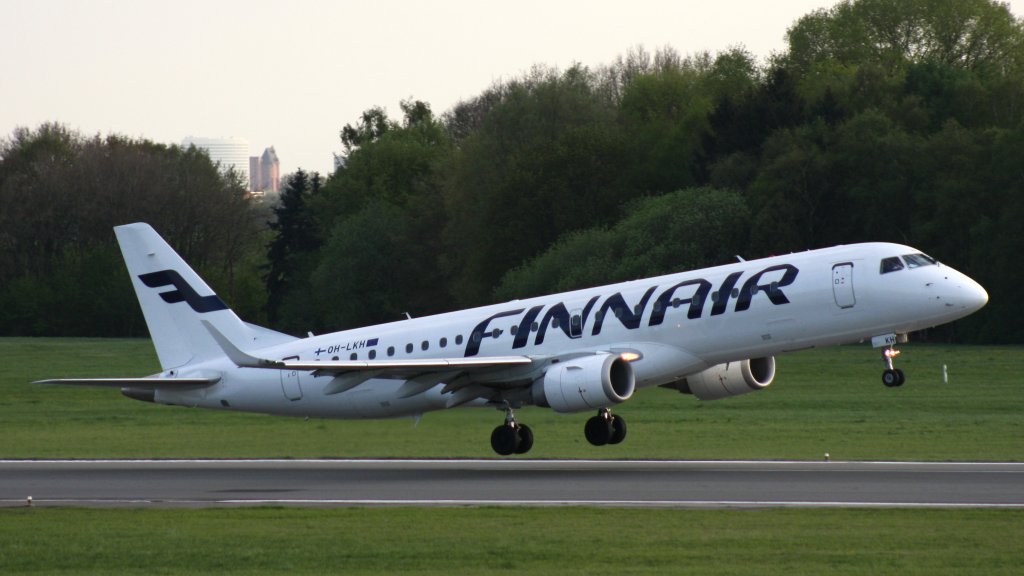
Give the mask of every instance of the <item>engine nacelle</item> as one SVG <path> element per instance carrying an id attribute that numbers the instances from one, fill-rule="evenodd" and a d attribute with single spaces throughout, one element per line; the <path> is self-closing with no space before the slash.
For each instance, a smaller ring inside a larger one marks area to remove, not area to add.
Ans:
<path id="1" fill-rule="evenodd" d="M 631 364 L 616 354 L 598 354 L 578 358 L 552 365 L 545 373 L 543 379 L 534 383 L 531 393 L 534 403 L 539 406 L 549 407 L 558 412 L 565 413 L 597 409 L 620 403 L 630 398 L 635 389 L 635 377 Z"/>
<path id="2" fill-rule="evenodd" d="M 692 394 L 701 400 L 714 400 L 748 393 L 760 390 L 770 385 L 774 379 L 775 371 L 775 358 L 770 356 L 717 365 L 688 377 L 674 386 L 682 392 Z"/>

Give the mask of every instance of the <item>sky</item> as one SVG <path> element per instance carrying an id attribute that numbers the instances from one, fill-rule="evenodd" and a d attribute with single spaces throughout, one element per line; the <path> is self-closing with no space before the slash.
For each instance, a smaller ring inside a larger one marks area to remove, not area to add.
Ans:
<path id="1" fill-rule="evenodd" d="M 491 2 L 484 0 L 397 1 L 289 0 L 0 0 L 0 54 L 5 54 L 0 72 L 0 138 L 8 138 L 16 127 L 34 127 L 53 120 L 88 135 L 113 133 L 177 145 L 185 136 L 246 138 L 253 156 L 274 145 L 284 174 L 299 168 L 328 174 L 333 168 L 332 154 L 341 152 L 339 131 L 371 106 L 383 106 L 393 118 L 400 118 L 399 101 L 412 98 L 427 102 L 438 115 L 501 80 L 517 77 L 538 63 L 564 69 L 576 63 L 594 67 L 610 63 L 637 45 L 652 51 L 670 45 L 683 55 L 742 46 L 761 59 L 784 50 L 786 29 L 805 13 L 835 4 L 835 0 L 590 0 Z M 1014 15 L 1024 15 L 1024 0 L 1009 2 Z"/>

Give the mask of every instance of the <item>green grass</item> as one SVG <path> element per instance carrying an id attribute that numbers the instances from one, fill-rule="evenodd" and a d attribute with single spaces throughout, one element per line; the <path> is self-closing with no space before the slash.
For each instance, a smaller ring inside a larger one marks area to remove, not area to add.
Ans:
<path id="1" fill-rule="evenodd" d="M 645 389 L 615 410 L 629 422 L 629 438 L 620 446 L 596 448 L 585 442 L 581 428 L 589 414 L 559 415 L 545 409 L 525 408 L 516 414 L 535 431 L 536 442 L 531 458 L 783 459 L 819 460 L 827 451 L 833 460 L 951 460 L 1024 461 L 1024 349 L 1015 347 L 928 346 L 906 345 L 899 364 L 909 375 L 905 387 L 887 390 L 880 382 L 881 363 L 878 352 L 866 346 L 841 347 L 779 356 L 776 382 L 765 391 L 707 404 L 667 389 Z M 411 420 L 360 421 L 308 420 L 162 406 L 128 400 L 113 389 L 34 386 L 28 383 L 41 378 L 77 376 L 139 376 L 159 371 L 148 340 L 56 339 L 0 338 L 0 458 L 349 457 L 494 457 L 488 442 L 490 432 L 501 420 L 501 413 L 488 409 L 465 409 L 427 413 L 418 424 Z M 950 383 L 942 382 L 942 364 L 948 364 Z"/>
<path id="2" fill-rule="evenodd" d="M 0 573 L 5 574 L 510 574 L 918 574 L 1018 574 L 1024 562 L 1024 512 L 1003 510 L 674 510 L 577 508 L 333 509 L 88 510 L 84 509 L 0 509 Z M 901 360 L 909 383 L 893 391 L 880 385 L 878 352 L 862 346 L 805 352 L 779 358 L 777 382 L 764 392 L 708 404 L 668 390 L 645 390 L 616 410 L 630 421 L 630 438 L 619 447 L 592 448 L 581 436 L 584 415 L 560 416 L 541 409 L 523 409 L 518 415 L 533 427 L 538 441 L 531 456 L 546 458 L 787 458 L 816 460 L 829 451 L 833 459 L 1024 460 L 1024 387 L 1020 386 L 1024 348 L 909 346 Z M 31 386 L 32 379 L 69 376 L 138 376 L 158 370 L 148 340 L 0 339 L 0 458 L 189 457 L 493 457 L 486 438 L 501 416 L 493 410 L 458 410 L 426 414 L 417 428 L 411 421 L 314 421 L 159 406 L 127 400 L 114 390 Z M 949 365 L 950 383 L 941 380 L 943 363 Z"/>
<path id="3" fill-rule="evenodd" d="M 952 511 L 934 510 L 784 510 L 708 511 L 483 508 L 477 509 L 346 509 L 326 510 L 240 509 L 135 511 L 66 509 L 0 510 L 0 569 L 5 574 L 410 574 L 716 574 L 757 575 L 834 574 L 1019 574 L 1024 560 L 1024 523 L 1020 512 L 985 510 Z"/>

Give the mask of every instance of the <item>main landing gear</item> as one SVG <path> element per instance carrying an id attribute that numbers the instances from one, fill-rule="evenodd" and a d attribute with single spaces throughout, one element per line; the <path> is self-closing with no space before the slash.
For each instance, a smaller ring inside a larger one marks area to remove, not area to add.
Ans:
<path id="1" fill-rule="evenodd" d="M 507 402 L 504 407 L 505 413 L 505 423 L 495 428 L 491 436 L 491 444 L 494 451 L 500 455 L 525 454 L 532 448 L 534 439 L 532 430 L 524 424 L 519 424 L 515 417 L 513 408 Z M 584 429 L 586 439 L 593 445 L 598 446 L 618 444 L 625 439 L 627 431 L 626 422 L 621 416 L 614 415 L 606 408 L 601 408 L 596 415 L 587 420 Z"/>
<path id="2" fill-rule="evenodd" d="M 606 408 L 601 408 L 596 416 L 590 418 L 586 423 L 584 430 L 586 438 L 592 445 L 601 446 L 608 444 L 617 444 L 622 442 L 626 435 L 627 429 L 625 420 L 620 416 L 614 415 Z"/>
<path id="3" fill-rule="evenodd" d="M 491 436 L 491 445 L 495 452 L 501 455 L 523 454 L 529 451 L 533 445 L 533 433 L 529 427 L 516 421 L 512 407 L 506 403 L 505 408 L 505 423 L 495 428 Z"/>
<path id="4" fill-rule="evenodd" d="M 886 364 L 886 368 L 883 372 L 882 377 L 882 381 L 885 386 L 890 388 L 902 386 L 905 381 L 905 376 L 902 370 L 894 368 L 893 362 L 894 358 L 900 354 L 900 351 L 895 349 L 892 345 L 887 348 L 883 349 L 883 359 Z"/>

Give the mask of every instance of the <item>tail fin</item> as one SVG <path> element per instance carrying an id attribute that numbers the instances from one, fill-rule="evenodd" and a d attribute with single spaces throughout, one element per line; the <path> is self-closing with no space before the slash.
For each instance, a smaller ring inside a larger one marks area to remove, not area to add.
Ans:
<path id="1" fill-rule="evenodd" d="M 204 320 L 233 342 L 246 343 L 251 349 L 296 340 L 292 337 L 250 325 L 241 321 L 213 291 L 157 233 L 152 227 L 143 222 L 115 227 L 114 229 L 161 365 L 165 370 L 224 356 L 224 352 L 203 325 Z"/>

